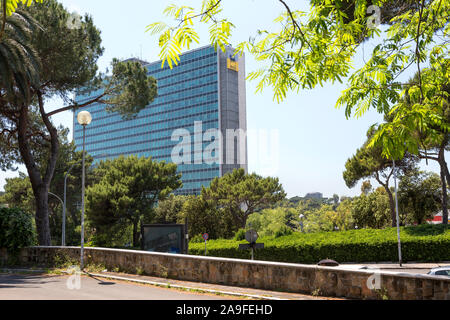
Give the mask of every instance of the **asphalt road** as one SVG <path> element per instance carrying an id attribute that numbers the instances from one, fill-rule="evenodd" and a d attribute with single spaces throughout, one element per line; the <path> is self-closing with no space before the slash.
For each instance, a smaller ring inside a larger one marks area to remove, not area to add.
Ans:
<path id="1" fill-rule="evenodd" d="M 222 300 L 227 298 L 223 296 L 220 296 L 188 292 L 173 289 L 129 283 L 120 281 L 114 281 L 82 276 L 78 283 L 74 277 L 63 275 L 0 274 L 0 300 Z M 80 283 L 79 290 L 77 288 Z"/>

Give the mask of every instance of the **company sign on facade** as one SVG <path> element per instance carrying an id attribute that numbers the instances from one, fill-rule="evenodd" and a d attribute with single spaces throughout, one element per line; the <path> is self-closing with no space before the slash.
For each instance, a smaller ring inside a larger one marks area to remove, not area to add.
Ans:
<path id="1" fill-rule="evenodd" d="M 230 58 L 228 58 L 227 61 L 227 68 L 234 71 L 238 72 L 239 70 L 238 62 L 233 60 Z"/>

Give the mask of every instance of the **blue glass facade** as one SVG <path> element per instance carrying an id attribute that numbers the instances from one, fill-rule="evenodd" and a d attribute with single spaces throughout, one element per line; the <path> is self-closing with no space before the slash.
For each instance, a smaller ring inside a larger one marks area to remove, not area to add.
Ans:
<path id="1" fill-rule="evenodd" d="M 139 113 L 135 119 L 124 121 L 119 114 L 106 112 L 105 105 L 96 103 L 84 108 L 92 114 L 92 123 L 86 127 L 86 150 L 97 161 L 122 155 L 132 155 L 151 157 L 155 160 L 171 162 L 171 151 L 180 141 L 171 141 L 171 137 L 174 130 L 181 128 L 188 130 L 194 137 L 194 121 L 202 121 L 202 132 L 212 128 L 220 130 L 219 83 L 219 63 L 218 54 L 213 47 L 208 46 L 182 54 L 178 65 L 171 69 L 166 64 L 162 70 L 160 61 L 147 64 L 148 74 L 157 80 L 158 94 L 154 101 Z M 179 194 L 199 194 L 202 185 L 207 186 L 214 177 L 218 177 L 222 174 L 220 166 L 217 162 L 213 164 L 178 164 L 178 171 L 182 173 L 183 187 L 175 193 Z M 74 140 L 79 151 L 82 143 L 82 128 L 77 122 L 74 113 Z M 82 103 L 101 93 L 95 92 L 87 96 L 78 95 L 76 99 L 78 103 Z M 212 142 L 201 142 L 203 149 Z M 194 145 L 192 141 L 192 159 L 194 159 Z"/>

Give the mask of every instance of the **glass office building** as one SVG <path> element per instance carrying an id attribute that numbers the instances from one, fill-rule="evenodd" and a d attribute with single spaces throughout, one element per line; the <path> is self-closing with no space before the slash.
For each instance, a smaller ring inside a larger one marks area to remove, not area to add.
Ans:
<path id="1" fill-rule="evenodd" d="M 233 48 L 227 48 L 226 52 L 217 51 L 210 45 L 181 54 L 179 64 L 170 69 L 166 63 L 162 70 L 160 61 L 150 63 L 142 62 L 148 70 L 148 74 L 157 80 L 158 94 L 154 101 L 139 113 L 135 119 L 124 121 L 119 114 L 106 112 L 104 104 L 96 103 L 84 108 L 92 114 L 92 123 L 86 127 L 86 150 L 97 161 L 122 155 L 133 155 L 149 157 L 157 161 L 176 162 L 182 177 L 183 187 L 174 193 L 179 194 L 198 194 L 203 186 L 208 186 L 211 180 L 242 166 L 247 171 L 246 125 L 245 56 L 233 58 Z M 79 151 L 82 147 L 82 127 L 78 124 L 74 112 L 74 139 Z M 210 152 L 205 152 L 217 138 L 207 134 L 215 130 L 223 134 L 219 147 Z M 87 95 L 77 95 L 76 101 L 80 104 L 96 96 L 102 92 L 94 92 Z M 175 153 L 183 156 L 182 161 L 173 159 Z"/>

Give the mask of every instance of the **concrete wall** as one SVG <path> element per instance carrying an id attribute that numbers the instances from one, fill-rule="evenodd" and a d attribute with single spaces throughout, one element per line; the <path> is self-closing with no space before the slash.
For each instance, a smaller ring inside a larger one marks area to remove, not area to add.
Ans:
<path id="1" fill-rule="evenodd" d="M 321 295 L 365 299 L 380 299 L 384 297 L 391 299 L 446 299 L 450 301 L 449 278 L 416 274 L 397 273 L 381 271 L 374 275 L 373 271 L 365 270 L 345 270 L 340 267 L 324 267 L 309 265 L 208 257 L 127 250 L 100 248 L 85 248 L 85 260 L 87 264 L 91 263 L 104 265 L 110 271 L 118 267 L 120 271 L 132 273 L 139 269 L 148 275 L 193 281 L 273 290 L 277 290 L 310 294 L 317 293 Z M 19 255 L 20 261 L 25 264 L 51 264 L 58 257 L 66 256 L 79 261 L 80 247 L 33 247 L 22 249 Z M 368 282 L 376 284 L 379 279 L 380 290 L 372 290 L 368 288 Z M 5 260 L 6 251 L 0 251 L 0 262 Z"/>

